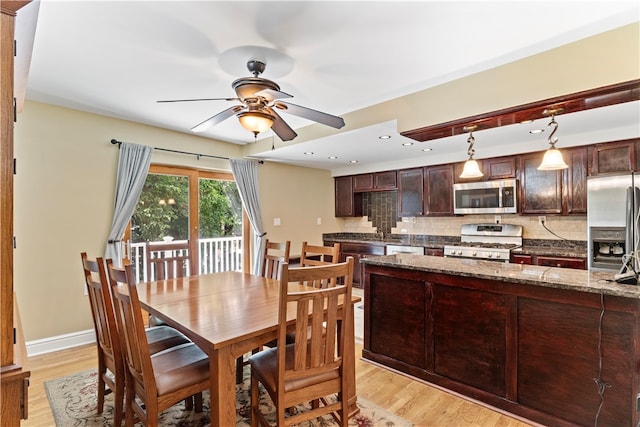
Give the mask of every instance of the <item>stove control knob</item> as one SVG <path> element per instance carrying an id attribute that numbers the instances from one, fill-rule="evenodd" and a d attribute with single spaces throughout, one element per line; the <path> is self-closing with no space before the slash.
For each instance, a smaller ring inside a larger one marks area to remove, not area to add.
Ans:
<path id="1" fill-rule="evenodd" d="M 457 250 L 457 255 L 460 255 L 458 256 L 462 255 L 462 250 Z"/>
<path id="2" fill-rule="evenodd" d="M 475 251 L 473 251 L 471 255 L 474 257 L 477 256 L 477 252 Z"/>
<path id="3" fill-rule="evenodd" d="M 495 254 L 495 258 L 501 258 L 501 254 L 496 252 Z"/>
<path id="4" fill-rule="evenodd" d="M 488 252 L 487 255 L 488 258 L 492 258 L 493 256 L 494 255 L 490 252 Z"/>

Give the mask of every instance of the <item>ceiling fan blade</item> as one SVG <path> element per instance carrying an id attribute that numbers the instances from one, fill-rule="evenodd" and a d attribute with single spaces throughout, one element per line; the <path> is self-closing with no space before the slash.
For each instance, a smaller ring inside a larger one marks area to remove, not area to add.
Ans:
<path id="1" fill-rule="evenodd" d="M 199 99 L 187 99 L 165 100 L 158 100 L 157 103 L 167 103 L 182 102 L 203 101 L 218 101 L 216 100 L 232 101 L 239 100 L 239 98 L 201 98 Z"/>
<path id="2" fill-rule="evenodd" d="M 275 118 L 274 122 L 271 128 L 282 141 L 288 141 L 292 140 L 297 137 L 297 133 L 287 124 L 277 112 L 272 109 L 268 107 L 264 109 L 270 114 L 274 116 Z"/>
<path id="3" fill-rule="evenodd" d="M 237 105 L 225 110 L 209 118 L 190 129 L 193 132 L 202 132 L 219 123 L 234 115 L 245 107 Z"/>
<path id="4" fill-rule="evenodd" d="M 274 106 L 288 113 L 338 129 L 342 128 L 345 124 L 344 120 L 340 117 L 308 108 L 289 103 L 281 102 L 277 102 Z"/>
<path id="5" fill-rule="evenodd" d="M 271 89 L 267 88 L 259 91 L 254 94 L 256 96 L 261 96 L 265 98 L 270 101 L 272 101 L 278 99 L 288 98 L 292 98 L 293 96 L 284 92 Z"/>

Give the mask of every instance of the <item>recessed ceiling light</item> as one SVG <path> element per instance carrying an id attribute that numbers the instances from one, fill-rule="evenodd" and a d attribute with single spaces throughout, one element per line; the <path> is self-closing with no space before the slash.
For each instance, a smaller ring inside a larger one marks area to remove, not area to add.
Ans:
<path id="1" fill-rule="evenodd" d="M 305 155 L 312 155 L 315 153 L 313 152 L 304 152 Z"/>
<path id="2" fill-rule="evenodd" d="M 412 142 L 406 142 L 401 145 L 406 146 L 411 146 L 415 144 Z"/>
<path id="3" fill-rule="evenodd" d="M 389 139 L 392 137 L 389 135 L 383 135 L 379 136 L 379 139 Z"/>
<path id="4" fill-rule="evenodd" d="M 333 160 L 338 159 L 338 156 L 329 156 L 328 159 Z"/>
<path id="5" fill-rule="evenodd" d="M 538 134 L 544 132 L 544 129 L 534 129 L 529 131 L 530 134 Z"/>
<path id="6" fill-rule="evenodd" d="M 424 152 L 428 152 L 432 151 L 432 148 L 423 148 L 422 151 Z"/>
<path id="7" fill-rule="evenodd" d="M 349 163 L 358 163 L 358 160 L 350 160 Z"/>
<path id="8" fill-rule="evenodd" d="M 524 120 L 519 123 L 521 124 L 526 124 L 531 123 L 534 121 L 530 119 L 528 120 Z"/>

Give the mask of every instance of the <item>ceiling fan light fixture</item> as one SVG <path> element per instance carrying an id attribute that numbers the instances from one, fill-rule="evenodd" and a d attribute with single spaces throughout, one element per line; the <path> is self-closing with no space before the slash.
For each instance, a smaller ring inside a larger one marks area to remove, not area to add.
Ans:
<path id="1" fill-rule="evenodd" d="M 248 111 L 237 114 L 238 119 L 243 128 L 249 131 L 254 133 L 254 136 L 271 128 L 274 122 L 275 118 L 271 115 L 263 112 L 257 111 Z"/>
<path id="2" fill-rule="evenodd" d="M 460 178 L 478 178 L 483 176 L 483 174 L 479 167 L 478 163 L 473 157 L 475 150 L 473 146 L 475 142 L 472 132 L 477 129 L 476 125 L 464 126 L 464 131 L 469 131 L 469 136 L 467 140 L 469 146 L 467 152 L 469 156 L 468 160 L 465 163 Z"/>

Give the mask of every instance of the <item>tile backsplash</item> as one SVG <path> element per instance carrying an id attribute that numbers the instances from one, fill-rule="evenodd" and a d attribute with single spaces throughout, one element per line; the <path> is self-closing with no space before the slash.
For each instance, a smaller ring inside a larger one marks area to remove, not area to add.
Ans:
<path id="1" fill-rule="evenodd" d="M 378 230 L 382 230 L 386 234 L 393 234 L 445 236 L 459 236 L 461 225 L 468 223 L 495 223 L 495 215 L 472 215 L 441 217 L 412 217 L 398 218 L 397 213 L 397 193 L 392 190 L 382 192 L 363 193 L 363 211 L 366 216 L 353 218 L 344 218 L 344 232 L 361 233 L 374 233 Z M 523 239 L 534 239 L 553 240 L 562 238 L 570 240 L 587 241 L 587 216 L 557 216 L 547 215 L 546 225 L 550 232 L 538 223 L 537 216 L 521 216 L 517 214 L 502 214 L 501 222 L 523 226 Z M 559 237 L 555 236 L 551 232 L 556 233 Z"/>

